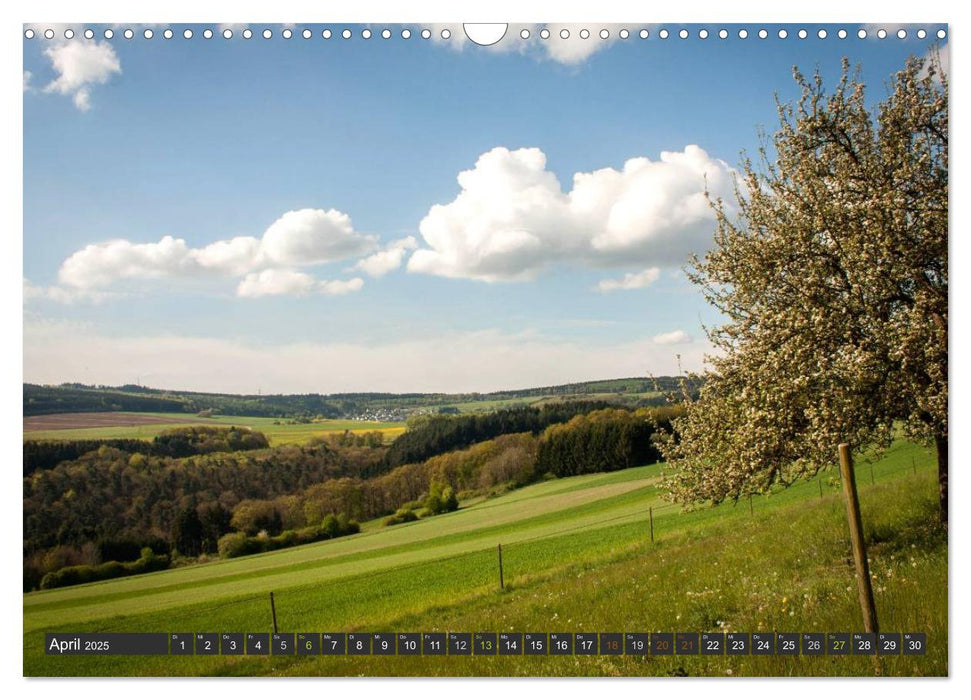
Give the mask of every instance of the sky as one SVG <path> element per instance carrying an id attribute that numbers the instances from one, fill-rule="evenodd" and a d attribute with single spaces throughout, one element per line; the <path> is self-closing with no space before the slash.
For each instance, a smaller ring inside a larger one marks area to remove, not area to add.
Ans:
<path id="1" fill-rule="evenodd" d="M 500 43 L 484 48 L 467 40 L 460 25 L 407 26 L 399 25 L 251 25 L 252 38 L 243 38 L 244 25 L 134 25 L 128 40 L 123 26 L 37 25 L 24 43 L 24 382 L 141 385 L 174 389 L 247 393 L 491 391 L 596 379 L 703 370 L 708 345 L 704 331 L 720 320 L 683 273 L 689 257 L 711 247 L 715 221 L 704 188 L 734 206 L 733 178 L 743 152 L 756 155 L 759 131 L 777 127 L 776 101 L 796 99 L 793 65 L 835 84 L 843 57 L 860 66 L 873 102 L 885 97 L 887 81 L 910 55 L 925 55 L 936 42 L 937 25 L 921 25 L 879 39 L 874 25 L 859 39 L 860 25 L 752 25 L 688 25 L 689 39 L 678 38 L 682 25 L 629 26 L 577 25 L 525 25 L 510 26 Z"/>

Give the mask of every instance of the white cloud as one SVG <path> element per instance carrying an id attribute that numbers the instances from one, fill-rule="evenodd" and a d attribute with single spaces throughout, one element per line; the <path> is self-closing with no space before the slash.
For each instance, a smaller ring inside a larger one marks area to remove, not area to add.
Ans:
<path id="1" fill-rule="evenodd" d="M 681 152 L 662 152 L 656 161 L 643 157 L 628 159 L 621 170 L 610 168 L 573 174 L 573 189 L 564 193 L 555 174 L 546 168 L 546 154 L 534 147 L 511 151 L 501 146 L 481 155 L 473 168 L 457 175 L 462 192 L 449 204 L 433 206 L 418 227 L 427 246 L 412 254 L 407 267 L 412 272 L 489 281 L 531 280 L 544 267 L 558 261 L 582 262 L 599 266 L 635 265 L 664 267 L 684 264 L 689 252 L 702 252 L 711 244 L 715 216 L 705 197 L 706 186 L 713 196 L 734 200 L 733 171 L 724 161 L 713 159 L 699 146 L 689 145 Z"/>
<path id="2" fill-rule="evenodd" d="M 23 74 L 23 92 L 28 92 L 31 88 L 32 72 L 24 69 Z"/>
<path id="3" fill-rule="evenodd" d="M 262 238 L 261 253 L 272 263 L 280 265 L 302 265 L 324 263 L 342 259 L 367 252 L 375 246 L 375 237 L 362 235 L 354 230 L 349 216 L 337 210 L 303 209 L 285 213 L 266 230 Z"/>
<path id="4" fill-rule="evenodd" d="M 627 290 L 644 288 L 657 280 L 660 274 L 660 269 L 655 267 L 636 273 L 627 273 L 620 279 L 605 279 L 600 281 L 597 286 L 597 291 L 604 293 L 619 290 Z"/>
<path id="5" fill-rule="evenodd" d="M 202 268 L 229 275 L 235 276 L 243 274 L 250 270 L 260 262 L 261 246 L 261 240 L 254 237 L 242 236 L 226 240 L 217 241 L 192 252 L 191 255 Z"/>
<path id="6" fill-rule="evenodd" d="M 90 108 L 90 92 L 89 88 L 85 87 L 80 89 L 74 94 L 73 101 L 76 107 L 81 111 L 88 111 Z"/>
<path id="7" fill-rule="evenodd" d="M 86 112 L 90 107 L 90 89 L 94 85 L 107 83 L 114 74 L 121 74 L 121 64 L 112 46 L 106 41 L 83 41 L 72 40 L 57 42 L 45 49 L 44 52 L 58 76 L 43 89 L 47 92 L 53 92 L 72 97 L 75 105 L 79 109 Z"/>
<path id="8" fill-rule="evenodd" d="M 653 343 L 660 345 L 686 344 L 692 342 L 692 340 L 690 336 L 681 329 L 656 335 L 652 339 Z"/>
<path id="9" fill-rule="evenodd" d="M 363 286 L 363 280 L 358 277 L 346 280 L 321 281 L 317 283 L 317 290 L 323 294 L 333 296 L 346 294 L 359 291 Z"/>
<path id="10" fill-rule="evenodd" d="M 628 159 L 620 170 L 609 168 L 573 174 L 573 188 L 565 193 L 554 173 L 547 169 L 545 153 L 534 147 L 510 151 L 500 146 L 480 156 L 473 168 L 457 175 L 461 191 L 451 203 L 432 206 L 418 226 L 425 246 L 412 253 L 406 268 L 412 272 L 489 281 L 529 280 L 556 261 L 605 267 L 640 265 L 645 271 L 600 283 L 599 291 L 644 287 L 656 278 L 650 269 L 683 265 L 689 252 L 702 252 L 710 245 L 715 216 L 705 197 L 706 185 L 713 196 L 733 200 L 733 170 L 698 147 L 689 145 L 681 152 L 662 152 L 655 162 L 645 157 Z M 334 209 L 304 209 L 286 212 L 268 227 L 262 237 L 240 236 L 193 248 L 184 239 L 166 235 L 157 242 L 139 243 L 121 239 L 87 245 L 64 260 L 58 274 L 59 283 L 71 289 L 100 290 L 129 279 L 239 277 L 270 270 L 286 270 L 367 255 L 350 268 L 377 278 L 398 267 L 418 244 L 413 236 L 396 240 L 377 250 L 377 237 L 356 232 L 349 215 Z M 285 288 L 306 294 L 293 276 L 285 285 L 281 278 L 264 280 L 252 276 L 239 285 L 244 290 Z"/>
<path id="11" fill-rule="evenodd" d="M 314 293 L 333 296 L 358 291 L 363 287 L 363 280 L 355 278 L 349 280 L 319 281 L 307 274 L 291 270 L 267 269 L 257 273 L 250 273 L 237 285 L 237 297 L 252 298 L 283 295 L 304 296 Z"/>
<path id="12" fill-rule="evenodd" d="M 273 295 L 294 295 L 301 296 L 309 294 L 315 286 L 314 278 L 307 274 L 289 270 L 280 270 L 268 269 L 261 272 L 248 274 L 237 286 L 237 296 L 242 297 L 254 298 Z"/>
<path id="13" fill-rule="evenodd" d="M 375 278 L 381 277 L 391 271 L 400 267 L 408 251 L 417 247 L 417 241 L 412 235 L 404 238 L 393 241 L 383 249 L 357 262 L 352 269 L 359 270 Z"/>
<path id="14" fill-rule="evenodd" d="M 71 255 L 62 263 L 58 275 L 60 284 L 82 290 L 105 288 L 123 280 L 218 276 L 236 277 L 261 270 L 273 274 L 272 268 L 313 265 L 342 259 L 370 251 L 375 247 L 375 237 L 356 233 L 349 216 L 335 210 L 303 209 L 285 213 L 267 229 L 262 238 L 244 236 L 217 241 L 200 248 L 191 248 L 184 239 L 166 236 L 157 242 L 137 243 L 122 239 L 89 245 Z M 270 281 L 266 282 L 274 289 L 281 280 Z M 240 286 L 249 290 L 254 281 Z M 290 287 L 298 289 L 291 277 Z"/>
<path id="15" fill-rule="evenodd" d="M 468 392 L 530 387 L 623 376 L 668 375 L 678 373 L 678 355 L 687 370 L 700 370 L 707 346 L 700 342 L 678 348 L 678 354 L 647 339 L 619 343 L 585 344 L 528 333 L 505 333 L 489 330 L 407 339 L 390 339 L 383 343 L 306 342 L 293 344 L 264 345 L 201 337 L 184 337 L 162 334 L 150 337 L 107 336 L 73 323 L 29 322 L 24 325 L 24 381 L 46 383 L 73 381 L 119 385 L 150 373 L 155 386 L 198 390 L 253 393 L 258 390 L 287 393 L 373 391 L 408 392 Z"/>
<path id="16" fill-rule="evenodd" d="M 189 274 L 198 268 L 198 264 L 185 240 L 166 236 L 156 243 L 137 244 L 121 239 L 89 245 L 73 254 L 62 263 L 58 276 L 60 283 L 81 289 L 90 289 L 109 286 L 117 280 L 145 278 L 159 278 Z"/>

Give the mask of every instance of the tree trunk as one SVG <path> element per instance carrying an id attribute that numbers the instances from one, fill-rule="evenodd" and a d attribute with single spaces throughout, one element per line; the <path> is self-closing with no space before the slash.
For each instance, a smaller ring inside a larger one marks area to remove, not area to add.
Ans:
<path id="1" fill-rule="evenodd" d="M 940 510 L 940 521 L 945 530 L 947 530 L 948 524 L 948 440 L 946 435 L 938 434 L 934 437 L 937 451 L 938 467 L 939 492 Z"/>

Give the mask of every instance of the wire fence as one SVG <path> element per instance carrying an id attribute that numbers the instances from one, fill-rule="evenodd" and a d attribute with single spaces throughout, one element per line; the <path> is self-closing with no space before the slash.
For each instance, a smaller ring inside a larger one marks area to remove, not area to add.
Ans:
<path id="1" fill-rule="evenodd" d="M 337 574 L 331 578 L 288 587 L 280 591 L 262 591 L 230 598 L 218 603 L 175 607 L 165 611 L 166 622 L 171 630 L 183 623 L 211 617 L 227 608 L 234 608 L 247 619 L 252 618 L 257 627 L 247 631 L 261 631 L 276 621 L 277 611 L 287 621 L 303 619 L 319 608 L 318 601 L 327 600 L 337 607 L 348 591 L 380 591 L 385 589 L 375 584 L 385 578 L 390 589 L 415 570 L 422 570 L 423 577 L 420 581 L 431 585 L 453 577 L 464 578 L 461 587 L 468 590 L 478 590 L 491 584 L 498 590 L 516 582 L 521 576 L 546 572 L 557 566 L 556 553 L 571 551 L 570 537 L 600 530 L 610 526 L 640 525 L 640 534 L 632 533 L 628 538 L 628 544 L 639 541 L 655 543 L 655 538 L 679 526 L 675 524 L 685 512 L 679 503 L 667 502 L 641 507 L 637 510 L 608 517 L 588 520 L 569 527 L 545 529 L 542 524 L 525 524 L 522 529 L 540 528 L 542 532 L 518 539 L 514 530 L 491 544 L 460 553 L 451 552 L 397 564 L 386 561 L 388 556 L 373 557 L 373 569 L 357 573 Z M 929 469 L 914 462 L 909 466 L 873 469 L 873 465 L 857 465 L 855 469 L 861 497 L 879 481 L 904 472 L 927 473 Z M 797 489 L 819 489 L 819 499 L 838 494 L 841 487 L 838 473 L 823 471 L 809 479 L 791 486 Z M 743 504 L 745 499 L 752 516 L 770 506 L 777 494 L 753 494 L 733 505 Z M 112 619 L 94 631 L 102 632 L 127 629 L 127 616 Z M 275 592 L 277 608 L 273 610 L 270 598 Z M 500 573 L 504 556 L 506 569 Z"/>

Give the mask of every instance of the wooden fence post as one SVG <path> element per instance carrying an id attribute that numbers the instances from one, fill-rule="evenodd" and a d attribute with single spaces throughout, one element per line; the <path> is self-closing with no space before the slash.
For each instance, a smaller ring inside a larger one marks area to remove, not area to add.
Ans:
<path id="1" fill-rule="evenodd" d="M 498 546 L 498 555 L 499 577 L 500 589 L 503 590 L 504 588 L 503 570 L 502 555 L 502 548 L 500 543 Z"/>
<path id="2" fill-rule="evenodd" d="M 270 600 L 272 618 L 273 626 L 273 632 L 276 633 L 278 632 L 274 596 L 272 590 L 269 594 Z"/>
<path id="3" fill-rule="evenodd" d="M 865 632 L 878 633 L 877 615 L 871 582 L 861 519 L 852 458 L 848 444 L 842 443 L 839 448 L 840 465 L 853 553 L 854 557 L 860 602 L 864 620 Z"/>
<path id="4" fill-rule="evenodd" d="M 821 500 L 823 497 L 823 491 L 822 478 L 818 480 L 819 490 L 819 494 Z"/>

